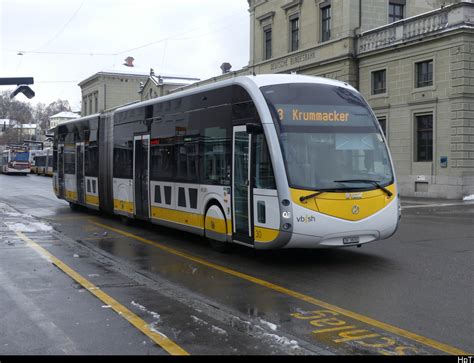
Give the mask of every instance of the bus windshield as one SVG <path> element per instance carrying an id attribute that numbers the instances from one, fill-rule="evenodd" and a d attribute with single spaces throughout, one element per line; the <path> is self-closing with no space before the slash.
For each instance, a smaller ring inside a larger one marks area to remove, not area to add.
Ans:
<path id="1" fill-rule="evenodd" d="M 29 160 L 29 153 L 27 152 L 16 152 L 12 154 L 12 161 L 23 162 L 28 162 Z"/>
<path id="2" fill-rule="evenodd" d="M 300 83 L 266 86 L 261 88 L 271 112 L 278 132 L 290 186 L 299 189 L 324 191 L 370 190 L 392 184 L 394 179 L 387 148 L 378 126 L 367 104 L 359 94 L 346 88 L 322 84 Z"/>

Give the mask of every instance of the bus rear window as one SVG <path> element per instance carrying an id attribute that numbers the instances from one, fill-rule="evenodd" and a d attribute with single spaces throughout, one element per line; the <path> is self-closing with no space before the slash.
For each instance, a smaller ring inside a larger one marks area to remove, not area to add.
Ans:
<path id="1" fill-rule="evenodd" d="M 29 153 L 27 152 L 17 152 L 19 153 L 15 153 L 12 158 L 12 161 L 24 162 L 28 162 L 29 160 Z"/>

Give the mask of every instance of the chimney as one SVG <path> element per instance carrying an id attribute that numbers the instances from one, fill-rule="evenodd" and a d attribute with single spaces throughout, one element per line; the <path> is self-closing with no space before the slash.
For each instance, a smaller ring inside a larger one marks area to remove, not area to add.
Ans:
<path id="1" fill-rule="evenodd" d="M 222 75 L 223 74 L 229 73 L 232 67 L 230 63 L 224 62 L 226 63 L 223 63 L 220 67 L 222 71 Z"/>
<path id="2" fill-rule="evenodd" d="M 129 56 L 125 59 L 126 64 L 125 62 L 124 64 L 125 66 L 130 67 L 134 67 L 133 63 L 134 59 L 133 57 Z"/>

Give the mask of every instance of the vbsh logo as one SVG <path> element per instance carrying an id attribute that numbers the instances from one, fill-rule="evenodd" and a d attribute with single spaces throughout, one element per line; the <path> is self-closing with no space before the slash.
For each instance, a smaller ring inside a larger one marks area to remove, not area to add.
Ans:
<path id="1" fill-rule="evenodd" d="M 316 221 L 316 218 L 314 216 L 310 216 L 306 215 L 307 216 L 300 216 L 296 218 L 297 222 L 302 223 L 312 223 Z"/>

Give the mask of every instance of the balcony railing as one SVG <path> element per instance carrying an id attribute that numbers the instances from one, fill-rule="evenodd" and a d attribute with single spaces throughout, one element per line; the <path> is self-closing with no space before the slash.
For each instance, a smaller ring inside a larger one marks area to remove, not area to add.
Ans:
<path id="1" fill-rule="evenodd" d="M 402 44 L 422 38 L 451 28 L 455 28 L 461 26 L 474 26 L 474 3 L 465 1 L 433 11 L 409 18 L 381 27 L 362 33 L 358 39 L 358 50 L 359 54 L 381 49 L 395 45 Z"/>

